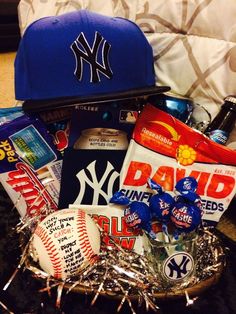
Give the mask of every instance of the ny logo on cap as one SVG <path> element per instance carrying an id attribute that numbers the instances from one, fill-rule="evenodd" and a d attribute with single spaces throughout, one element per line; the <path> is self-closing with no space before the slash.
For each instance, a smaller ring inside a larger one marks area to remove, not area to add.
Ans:
<path id="1" fill-rule="evenodd" d="M 83 76 L 83 61 L 87 62 L 90 66 L 90 82 L 96 83 L 100 81 L 100 73 L 107 77 L 107 78 L 111 79 L 113 74 L 110 67 L 108 57 L 109 57 L 109 53 L 111 46 L 98 32 L 96 32 L 94 38 L 93 44 L 91 48 L 86 39 L 83 33 L 80 34 L 70 47 L 73 51 L 76 59 L 76 68 L 74 73 L 77 78 L 81 81 Z M 101 53 L 100 58 L 103 62 L 99 64 L 98 60 L 99 52 Z"/>

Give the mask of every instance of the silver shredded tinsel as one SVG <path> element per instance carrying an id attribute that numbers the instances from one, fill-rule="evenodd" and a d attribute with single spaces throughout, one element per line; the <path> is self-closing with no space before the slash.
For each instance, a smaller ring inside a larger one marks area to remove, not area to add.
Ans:
<path id="1" fill-rule="evenodd" d="M 98 258 L 94 259 L 90 265 L 85 269 L 79 269 L 76 276 L 63 280 L 57 280 L 47 274 L 32 260 L 30 252 L 30 240 L 28 240 L 19 265 L 29 269 L 34 277 L 45 280 L 45 288 L 40 291 L 46 291 L 50 294 L 50 290 L 57 286 L 57 295 L 56 306 L 60 307 L 62 291 L 66 290 L 66 295 L 72 291 L 85 294 L 90 293 L 92 297 L 91 305 L 94 305 L 99 296 L 119 297 L 120 301 L 117 310 L 118 313 L 126 301 L 132 313 L 135 313 L 132 302 L 133 299 L 138 300 L 145 303 L 147 310 L 151 309 L 156 312 L 159 309 L 158 304 L 158 298 L 178 295 L 185 295 L 187 301 L 186 306 L 192 305 L 196 298 L 191 299 L 189 295 L 192 295 L 191 290 L 196 288 L 202 283 L 211 284 L 206 281 L 216 278 L 221 272 L 225 263 L 225 255 L 219 240 L 217 236 L 213 234 L 209 228 L 203 228 L 198 236 L 196 246 L 197 248 L 194 273 L 189 278 L 173 285 L 168 285 L 162 277 L 156 273 L 148 257 L 123 248 L 113 241 L 114 246 L 107 246 L 102 243 L 101 252 Z M 10 284 L 12 277 L 6 285 Z"/>
<path id="2" fill-rule="evenodd" d="M 133 299 L 137 300 L 139 304 L 144 303 L 147 311 L 150 309 L 154 311 L 158 311 L 158 299 L 164 297 L 180 295 L 185 295 L 186 299 L 186 306 L 192 305 L 196 297 L 191 299 L 192 293 L 192 289 L 198 288 L 202 284 L 209 285 L 215 282 L 219 276 L 225 264 L 225 255 L 219 239 L 211 230 L 211 228 L 204 228 L 199 230 L 195 245 L 197 249 L 195 256 L 195 269 L 193 274 L 184 280 L 174 283 L 168 283 L 156 270 L 148 254 L 140 255 L 132 251 L 123 248 L 118 244 L 98 226 L 101 233 L 101 238 L 109 236 L 113 246 L 107 246 L 102 242 L 99 257 L 92 260 L 87 268 L 80 267 L 76 276 L 62 280 L 58 280 L 52 277 L 43 271 L 38 264 L 33 261 L 31 249 L 32 235 L 37 224 L 46 216 L 51 213 L 51 208 L 45 208 L 41 216 L 36 219 L 31 217 L 25 217 L 16 227 L 16 232 L 20 234 L 22 253 L 20 261 L 16 269 L 13 274 L 5 285 L 3 290 L 6 290 L 14 279 L 19 270 L 23 268 L 31 271 L 32 277 L 45 281 L 45 287 L 38 292 L 47 292 L 50 297 L 52 288 L 57 288 L 56 308 L 60 308 L 61 300 L 63 291 L 66 291 L 65 296 L 72 291 L 79 293 L 86 294 L 90 293 L 92 296 L 91 306 L 95 304 L 97 299 L 101 296 L 108 296 L 121 299 L 117 309 L 119 313 L 124 303 L 127 302 L 132 313 L 136 314 L 133 305 Z M 10 313 L 12 313 L 1 301 L 0 306 Z"/>

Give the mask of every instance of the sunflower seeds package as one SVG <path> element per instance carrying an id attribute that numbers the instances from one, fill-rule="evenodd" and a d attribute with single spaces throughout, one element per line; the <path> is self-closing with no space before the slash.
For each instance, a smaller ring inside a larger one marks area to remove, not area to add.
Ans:
<path id="1" fill-rule="evenodd" d="M 226 147 L 212 141 L 200 132 L 194 130 L 172 116 L 158 109 L 151 105 L 146 105 L 136 123 L 134 130 L 121 171 L 120 181 L 121 185 L 121 191 L 133 201 L 136 200 L 148 203 L 152 195 L 152 192 L 147 183 L 149 177 L 162 186 L 164 190 L 174 196 L 176 183 L 181 179 L 188 176 L 193 177 L 197 180 L 198 184 L 196 193 L 202 198 L 203 220 L 206 224 L 216 225 L 222 215 L 228 207 L 236 192 L 236 152 Z"/>

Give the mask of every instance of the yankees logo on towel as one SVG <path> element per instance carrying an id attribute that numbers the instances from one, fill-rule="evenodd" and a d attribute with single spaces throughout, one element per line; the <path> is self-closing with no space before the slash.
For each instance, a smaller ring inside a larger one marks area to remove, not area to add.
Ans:
<path id="1" fill-rule="evenodd" d="M 96 83 L 101 81 L 99 72 L 111 80 L 113 74 L 109 62 L 109 53 L 111 46 L 97 31 L 95 34 L 93 43 L 91 48 L 85 37 L 84 33 L 80 33 L 80 34 L 70 47 L 73 51 L 76 59 L 76 68 L 74 73 L 80 81 L 83 79 L 83 73 L 84 69 L 83 66 L 83 62 L 87 62 L 90 67 L 90 82 Z M 102 60 L 100 64 L 98 60 Z"/>

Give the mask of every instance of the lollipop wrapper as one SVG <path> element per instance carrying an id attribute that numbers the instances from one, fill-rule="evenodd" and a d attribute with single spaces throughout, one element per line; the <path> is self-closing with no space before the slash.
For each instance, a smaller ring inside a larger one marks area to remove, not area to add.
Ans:
<path id="1" fill-rule="evenodd" d="M 201 133 L 194 130 L 168 114 L 150 105 L 146 105 L 136 123 L 130 144 L 121 170 L 120 183 L 121 183 L 120 190 L 132 201 L 136 200 L 148 203 L 153 193 L 147 184 L 148 178 L 153 179 L 156 183 L 161 185 L 165 191 L 174 196 L 174 192 L 176 184 L 180 179 L 190 176 L 196 178 L 198 185 L 196 192 L 202 199 L 203 219 L 207 224 L 216 225 L 222 215 L 228 207 L 236 191 L 236 152 L 224 146 L 215 143 Z"/>

